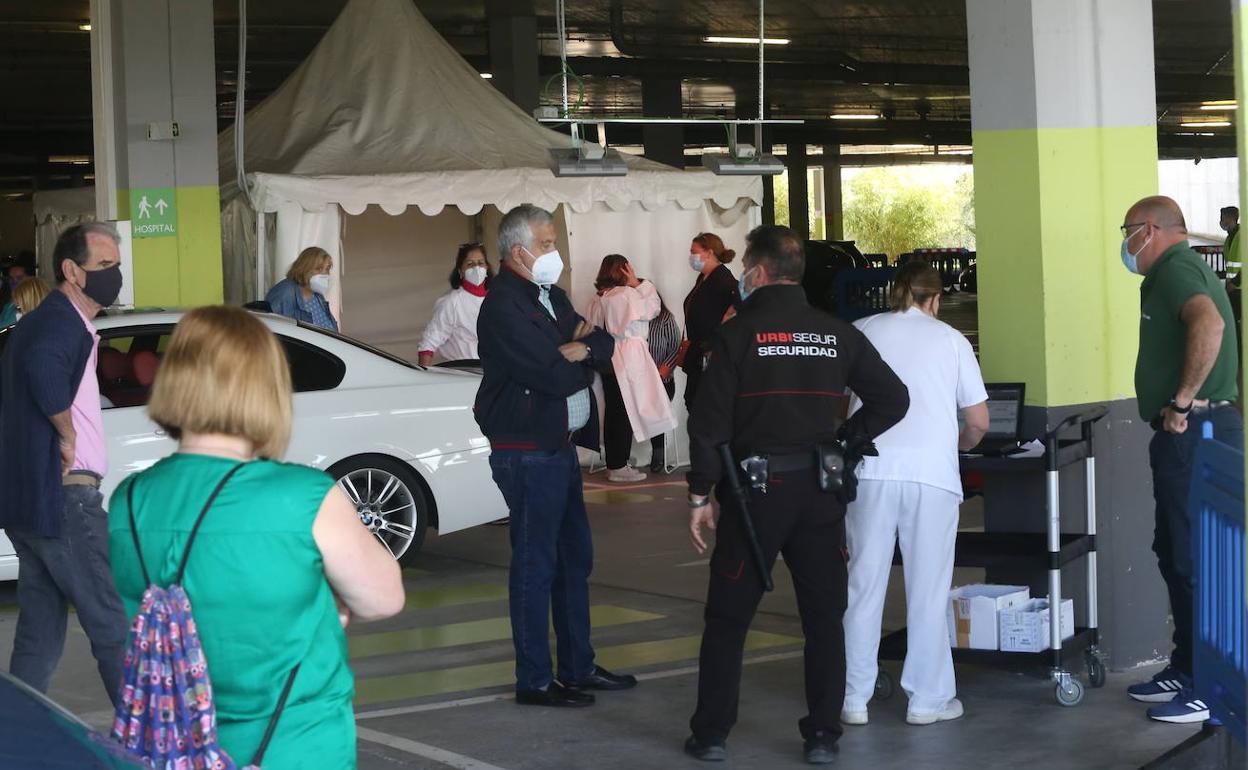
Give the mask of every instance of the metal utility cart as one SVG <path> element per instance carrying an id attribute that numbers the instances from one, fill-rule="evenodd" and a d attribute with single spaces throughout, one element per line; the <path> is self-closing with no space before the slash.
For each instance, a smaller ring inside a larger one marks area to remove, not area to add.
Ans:
<path id="1" fill-rule="evenodd" d="M 954 648 L 953 655 L 955 662 L 989 665 L 1047 666 L 1059 705 L 1074 706 L 1082 701 L 1085 687 L 1073 673 L 1081 659 L 1091 687 L 1099 688 L 1105 684 L 1106 671 L 1101 651 L 1097 610 L 1097 580 L 1095 458 L 1093 448 L 1093 426 L 1109 411 L 1103 406 L 1068 416 L 1044 436 L 1045 454 L 1033 457 L 962 457 L 962 471 L 989 474 L 1015 474 L 1044 473 L 1046 485 L 1046 526 L 1044 532 L 958 532 L 955 550 L 955 567 L 1047 569 L 1048 577 L 1050 624 L 1050 649 L 1038 653 Z M 1087 627 L 1076 628 L 1072 638 L 1061 639 L 1062 567 L 1084 556 L 1087 561 Z M 1086 531 L 1081 534 L 1062 533 L 1059 487 L 1061 471 L 1082 462 L 1086 470 Z M 882 638 L 879 655 L 880 660 L 904 660 L 906 645 L 906 628 Z M 892 675 L 881 668 L 876 686 L 876 698 L 887 699 L 896 690 Z M 1078 430 L 1079 438 L 1063 437 Z M 893 563 L 902 563 L 899 549 Z"/>

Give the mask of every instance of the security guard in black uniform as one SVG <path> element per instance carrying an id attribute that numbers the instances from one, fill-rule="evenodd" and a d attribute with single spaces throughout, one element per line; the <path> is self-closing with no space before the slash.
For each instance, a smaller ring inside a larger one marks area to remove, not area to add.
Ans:
<path id="1" fill-rule="evenodd" d="M 823 765 L 834 761 L 845 685 L 845 657 L 842 618 L 848 601 L 844 519 L 847 499 L 852 499 L 854 452 L 867 453 L 871 440 L 904 418 L 910 402 L 907 388 L 857 329 L 808 304 L 801 283 L 805 262 L 802 240 L 787 227 L 760 226 L 748 234 L 741 288 L 744 302 L 737 316 L 719 328 L 689 423 L 692 468 L 688 475 L 691 538 L 699 554 L 706 551 L 702 528 L 716 529 L 708 494 L 718 482 L 721 513 L 713 556 L 700 658 L 698 701 L 685 751 L 707 762 L 726 759 L 725 739 L 736 720 L 744 641 L 777 554 L 782 552 L 793 579 L 805 638 L 805 684 L 809 713 L 799 723 L 808 762 Z M 718 447 L 729 443 L 734 466 L 749 487 L 741 494 L 746 510 L 730 492 Z M 847 387 L 863 401 L 863 407 L 845 422 L 841 418 Z M 751 531 L 756 531 L 758 549 L 752 548 Z"/>

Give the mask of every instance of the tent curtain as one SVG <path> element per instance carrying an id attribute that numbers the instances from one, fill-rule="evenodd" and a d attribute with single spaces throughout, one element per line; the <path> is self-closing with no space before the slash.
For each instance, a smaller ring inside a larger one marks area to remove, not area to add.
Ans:
<path id="1" fill-rule="evenodd" d="M 326 249 L 333 261 L 330 293 L 327 298 L 332 312 L 339 322 L 340 329 L 346 331 L 343 321 L 341 284 L 343 267 L 342 230 L 342 213 L 337 205 L 329 205 L 320 211 L 308 211 L 294 203 L 287 202 L 277 208 L 275 222 L 272 228 L 272 247 L 265 250 L 268 284 L 264 291 L 283 278 L 302 250 L 314 246 Z"/>

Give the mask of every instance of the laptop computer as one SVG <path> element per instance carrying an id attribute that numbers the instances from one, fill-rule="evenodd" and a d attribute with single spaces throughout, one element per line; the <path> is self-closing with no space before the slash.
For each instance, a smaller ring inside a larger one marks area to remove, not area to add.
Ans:
<path id="1" fill-rule="evenodd" d="M 993 456 L 1011 454 L 1020 451 L 1019 446 L 1022 439 L 1022 429 L 1025 383 L 987 383 L 985 387 L 988 395 L 989 428 L 979 445 L 971 450 L 971 454 Z M 961 428 L 962 420 L 959 414 L 959 423 Z"/>

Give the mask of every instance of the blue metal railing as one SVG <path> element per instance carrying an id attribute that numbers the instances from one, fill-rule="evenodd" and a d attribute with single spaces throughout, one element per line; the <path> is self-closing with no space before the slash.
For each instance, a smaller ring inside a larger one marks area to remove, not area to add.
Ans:
<path id="1" fill-rule="evenodd" d="M 1197 695 L 1209 705 L 1213 716 L 1222 721 L 1241 744 L 1246 740 L 1246 682 L 1248 678 L 1248 602 L 1245 591 L 1245 511 L 1244 456 L 1242 451 L 1212 439 L 1212 424 L 1204 423 L 1194 462 L 1189 506 L 1196 529 L 1193 545 L 1197 586 L 1195 617 L 1195 645 L 1194 672 Z"/>

